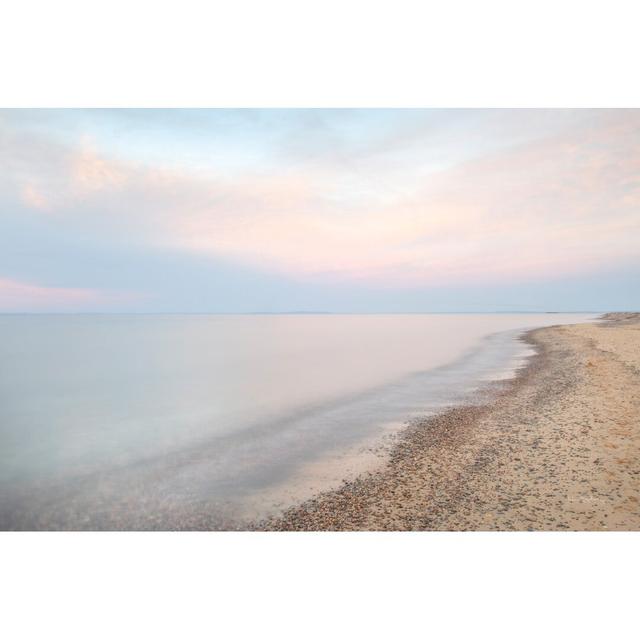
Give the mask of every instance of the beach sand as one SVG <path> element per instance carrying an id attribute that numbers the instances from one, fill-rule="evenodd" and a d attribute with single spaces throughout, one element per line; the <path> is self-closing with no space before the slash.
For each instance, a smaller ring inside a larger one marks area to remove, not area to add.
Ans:
<path id="1" fill-rule="evenodd" d="M 640 530 L 640 314 L 608 314 L 598 323 L 557 326 L 534 330 L 523 336 L 538 352 L 516 378 L 486 393 L 484 403 L 460 407 L 411 425 L 399 435 L 383 467 L 287 510 L 282 516 L 257 523 L 254 528 L 276 530 Z"/>

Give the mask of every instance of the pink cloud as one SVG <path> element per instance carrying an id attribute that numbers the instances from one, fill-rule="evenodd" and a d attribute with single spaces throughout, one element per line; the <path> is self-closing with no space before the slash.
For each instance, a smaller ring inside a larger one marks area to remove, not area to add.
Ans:
<path id="1" fill-rule="evenodd" d="M 82 196 L 88 193 L 120 189 L 125 184 L 131 173 L 117 163 L 108 160 L 100 156 L 93 146 L 90 140 L 85 138 L 79 149 L 72 152 L 69 159 L 71 188 L 75 195 Z"/>
<path id="2" fill-rule="evenodd" d="M 640 113 L 633 111 L 608 112 L 593 119 L 580 118 L 577 125 L 557 130 L 504 151 L 497 151 L 446 170 L 418 172 L 410 159 L 406 166 L 412 178 L 399 189 L 387 188 L 389 175 L 379 157 L 370 166 L 364 157 L 357 157 L 359 175 L 344 175 L 344 165 L 319 167 L 302 163 L 261 174 L 220 175 L 130 164 L 105 157 L 85 142 L 78 148 L 49 148 L 46 168 L 31 152 L 14 176 L 23 201 L 33 209 L 54 211 L 58 225 L 72 225 L 88 233 L 108 235 L 117 241 L 211 255 L 305 279 L 335 280 L 346 279 L 397 286 L 524 279 L 532 276 L 576 273 L 638 261 L 640 226 Z M 401 167 L 394 167 L 393 176 L 401 174 Z"/>
<path id="3" fill-rule="evenodd" d="M 98 308 L 102 305 L 116 301 L 121 302 L 135 299 L 139 296 L 128 293 L 106 292 L 93 289 L 81 288 L 52 287 L 0 277 L 0 311 L 22 311 L 76 309 L 85 309 Z"/>
<path id="4" fill-rule="evenodd" d="M 582 127 L 489 155 L 437 174 L 426 175 L 412 193 L 382 204 L 373 199 L 351 208 L 327 208 L 319 214 L 311 202 L 300 202 L 296 209 L 282 208 L 273 216 L 253 216 L 241 226 L 234 218 L 223 221 L 204 212 L 178 225 L 171 239 L 195 250 L 223 254 L 254 264 L 313 279 L 351 279 L 395 286 L 526 279 L 531 277 L 584 272 L 603 267 L 627 264 L 640 259 L 640 200 L 639 115 L 621 113 L 594 127 Z M 331 193 L 331 181 L 325 185 L 325 193 Z"/>
<path id="5" fill-rule="evenodd" d="M 4 278 L 0 278 L 0 309 L 4 310 L 58 306 L 62 307 L 68 305 L 94 303 L 101 301 L 101 296 L 98 292 L 88 289 L 48 287 Z"/>
<path id="6" fill-rule="evenodd" d="M 42 211 L 46 211 L 49 207 L 49 202 L 45 196 L 39 191 L 39 189 L 32 184 L 26 184 L 21 191 L 21 199 L 28 207 Z"/>

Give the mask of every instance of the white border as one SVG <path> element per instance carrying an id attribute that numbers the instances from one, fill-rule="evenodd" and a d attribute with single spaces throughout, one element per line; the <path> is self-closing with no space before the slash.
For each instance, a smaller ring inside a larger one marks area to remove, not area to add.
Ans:
<path id="1" fill-rule="evenodd" d="M 25 0 L 3 5 L 0 23 L 0 106 L 126 106 L 335 107 L 339 106 L 524 107 L 635 107 L 640 105 L 637 77 L 639 11 L 634 0 L 536 0 L 451 0 L 439 2 L 412 0 L 377 1 L 373 0 L 257 0 L 164 2 L 157 0 Z"/>
<path id="2" fill-rule="evenodd" d="M 640 567 L 636 535 L 620 533 L 462 534 L 415 533 L 395 534 L 251 534 L 4 534 L 0 535 L 2 626 L 5 638 L 90 638 L 94 640 L 120 638 L 398 638 L 421 637 L 448 638 L 620 638 L 637 629 L 637 577 Z"/>

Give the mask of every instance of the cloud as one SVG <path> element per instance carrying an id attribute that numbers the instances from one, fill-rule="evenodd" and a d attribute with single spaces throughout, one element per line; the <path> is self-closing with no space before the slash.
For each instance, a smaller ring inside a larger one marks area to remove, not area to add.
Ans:
<path id="1" fill-rule="evenodd" d="M 106 295 L 102 292 L 89 289 L 49 287 L 0 277 L 0 310 L 5 311 L 31 310 L 75 307 L 84 308 L 102 304 L 112 300 L 112 296 Z"/>
<path id="2" fill-rule="evenodd" d="M 21 196 L 22 201 L 29 207 L 40 210 L 45 211 L 49 208 L 49 202 L 41 192 L 32 184 L 27 184 L 22 187 Z"/>
<path id="3" fill-rule="evenodd" d="M 343 144 L 335 157 L 324 145 L 321 163 L 316 155 L 305 159 L 297 149 L 291 160 L 261 171 L 221 172 L 149 165 L 104 155 L 88 137 L 78 145 L 65 145 L 41 135 L 6 131 L 2 137 L 0 193 L 12 193 L 36 215 L 45 215 L 50 223 L 110 242 L 210 256 L 308 281 L 332 282 L 339 281 L 406 287 L 524 280 L 535 277 L 573 274 L 638 263 L 640 226 L 640 114 L 636 111 L 564 113 L 553 126 L 547 126 L 548 112 L 533 116 L 511 112 L 490 112 L 472 124 L 478 152 L 440 165 L 433 162 L 438 150 L 428 149 L 422 156 L 406 125 L 382 137 L 373 148 Z M 499 144 L 479 144 L 479 138 L 495 135 L 499 115 L 506 120 Z"/>
<path id="4" fill-rule="evenodd" d="M 96 192 L 121 189 L 126 183 L 129 177 L 129 173 L 114 162 L 110 162 L 97 153 L 89 140 L 85 138 L 79 150 L 72 152 L 69 157 L 70 171 L 70 183 L 73 194 L 80 197 Z"/>

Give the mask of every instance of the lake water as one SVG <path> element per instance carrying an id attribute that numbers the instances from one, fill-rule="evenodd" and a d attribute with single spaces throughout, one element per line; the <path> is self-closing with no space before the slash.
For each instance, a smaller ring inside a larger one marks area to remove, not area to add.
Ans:
<path id="1" fill-rule="evenodd" d="M 341 476 L 341 454 L 372 442 L 412 417 L 429 414 L 468 398 L 483 382 L 511 375 L 530 352 L 517 337 L 526 328 L 588 320 L 591 316 L 570 314 L 484 314 L 414 315 L 0 315 L 0 529 L 123 529 L 222 528 L 242 525 L 243 519 L 275 510 L 277 490 L 295 482 L 304 488 L 305 469 L 314 468 L 307 491 L 323 488 Z M 332 473 L 317 472 L 325 465 Z"/>

